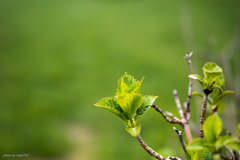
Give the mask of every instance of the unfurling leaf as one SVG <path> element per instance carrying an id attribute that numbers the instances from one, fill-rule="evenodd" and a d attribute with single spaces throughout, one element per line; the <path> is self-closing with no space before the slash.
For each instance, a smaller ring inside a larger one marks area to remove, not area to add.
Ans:
<path id="1" fill-rule="evenodd" d="M 213 144 L 208 142 L 205 140 L 198 138 L 196 139 L 195 139 L 191 142 L 187 148 L 190 150 L 205 150 L 214 151 L 214 146 Z"/>
<path id="2" fill-rule="evenodd" d="M 214 84 L 210 87 L 210 91 L 214 91 L 212 90 L 217 89 L 219 90 L 219 94 L 222 94 L 223 92 L 222 88 L 219 86 Z"/>
<path id="3" fill-rule="evenodd" d="M 147 110 L 148 112 L 148 110 L 154 102 L 158 96 L 144 96 L 143 99 L 142 103 L 140 107 L 140 108 L 137 109 L 135 119 L 139 117 L 145 113 Z"/>
<path id="4" fill-rule="evenodd" d="M 107 98 L 104 98 L 97 103 L 95 104 L 94 105 L 98 107 L 103 108 L 111 112 L 121 119 L 125 122 L 127 122 L 128 118 L 129 119 L 127 115 L 122 109 L 115 99 L 111 97 Z"/>
<path id="5" fill-rule="evenodd" d="M 130 75 L 128 75 L 125 71 L 125 74 L 118 80 L 118 84 L 117 95 L 127 93 L 139 93 L 140 91 L 141 85 L 144 78 L 143 77 L 141 81 L 137 81 L 135 78 Z"/>
<path id="6" fill-rule="evenodd" d="M 206 63 L 202 69 L 204 74 L 204 82 L 208 83 L 207 84 L 207 88 L 205 88 L 203 89 L 207 89 L 211 87 L 215 82 L 222 74 L 223 71 L 222 70 L 217 64 L 211 62 L 207 62 L 209 63 Z"/>
<path id="7" fill-rule="evenodd" d="M 227 136 L 229 135 L 221 137 L 216 141 L 215 146 L 215 147 L 217 150 L 224 146 L 225 146 L 230 143 L 236 141 L 236 139 L 232 136 Z"/>
<path id="8" fill-rule="evenodd" d="M 206 141 L 207 141 L 211 143 L 215 143 L 218 137 L 222 130 L 222 122 L 218 115 L 216 114 L 209 116 L 205 121 L 203 125 L 203 130 Z"/>
<path id="9" fill-rule="evenodd" d="M 146 112 L 151 106 L 154 102 L 157 97 L 158 96 L 146 96 L 143 98 L 144 97 L 140 94 L 140 90 L 143 79 L 140 81 L 137 80 L 133 77 L 125 73 L 118 81 L 118 87 L 116 95 L 113 97 L 108 98 L 104 98 L 97 103 L 96 102 L 95 106 L 106 109 L 107 110 L 111 112 L 118 117 L 123 120 L 124 124 L 128 127 L 126 129 L 131 135 L 136 136 L 140 133 L 140 130 L 141 126 L 137 126 L 137 122 L 140 116 Z"/>
<path id="10" fill-rule="evenodd" d="M 200 84 L 201 84 L 204 89 L 206 85 L 207 84 L 203 81 L 202 77 L 196 74 L 191 74 L 187 77 L 198 80 Z"/>
<path id="11" fill-rule="evenodd" d="M 231 91 L 225 91 L 220 95 L 219 95 L 216 101 L 216 104 L 220 103 L 222 99 L 229 95 L 235 94 L 235 92 Z"/>
<path id="12" fill-rule="evenodd" d="M 138 134 L 139 136 L 141 129 L 141 125 L 136 125 L 138 126 L 133 127 L 135 128 L 129 127 L 127 125 L 126 130 L 126 131 L 132 135 L 133 137 L 137 137 Z"/>
<path id="13" fill-rule="evenodd" d="M 119 95 L 116 98 L 116 100 L 121 107 L 123 111 L 127 113 L 129 117 L 133 117 L 132 116 L 141 105 L 142 104 L 142 100 L 143 98 L 141 94 L 135 93 L 127 93 Z"/>
<path id="14" fill-rule="evenodd" d="M 219 77 L 221 76 L 223 71 L 222 70 L 217 64 L 211 62 L 207 62 L 202 69 L 204 74 L 204 78 L 203 78 L 196 74 L 192 74 L 187 77 L 198 80 L 202 86 L 204 93 L 209 94 L 213 92 L 213 89 L 219 89 L 220 93 L 222 93 L 222 84 L 219 84 L 220 83 L 225 82 Z M 216 82 L 220 82 L 218 84 Z"/>
<path id="15" fill-rule="evenodd" d="M 192 91 L 192 96 L 198 96 L 202 98 L 205 96 L 201 93 L 194 91 L 193 93 Z M 208 98 L 208 100 L 207 101 L 210 106 L 213 106 L 213 102 Z"/>

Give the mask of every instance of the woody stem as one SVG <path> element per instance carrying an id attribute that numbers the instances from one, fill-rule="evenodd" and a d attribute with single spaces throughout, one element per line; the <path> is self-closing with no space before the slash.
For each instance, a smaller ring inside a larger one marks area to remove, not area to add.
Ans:
<path id="1" fill-rule="evenodd" d="M 200 119 L 200 131 L 199 136 L 202 140 L 204 137 L 203 128 L 203 124 L 206 117 L 207 102 L 208 98 L 208 94 L 204 93 L 204 96 L 202 105 L 202 109 Z"/>

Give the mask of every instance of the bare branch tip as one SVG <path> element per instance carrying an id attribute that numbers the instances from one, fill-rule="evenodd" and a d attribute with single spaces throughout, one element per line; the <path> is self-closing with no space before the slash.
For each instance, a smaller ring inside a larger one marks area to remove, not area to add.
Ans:
<path id="1" fill-rule="evenodd" d="M 190 58 L 192 56 L 193 52 L 190 52 L 189 57 Z"/>
<path id="2" fill-rule="evenodd" d="M 173 94 L 177 94 L 177 90 L 175 88 L 173 91 Z"/>
<path id="3" fill-rule="evenodd" d="M 173 115 L 171 112 L 167 111 L 166 110 L 166 114 L 169 115 Z"/>

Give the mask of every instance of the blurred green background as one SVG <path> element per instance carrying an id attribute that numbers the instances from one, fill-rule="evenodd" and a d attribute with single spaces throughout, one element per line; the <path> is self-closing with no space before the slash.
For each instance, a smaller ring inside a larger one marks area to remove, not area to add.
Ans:
<path id="1" fill-rule="evenodd" d="M 201 67 L 208 61 L 217 62 L 222 68 L 226 67 L 229 83 L 225 88 L 237 91 L 236 98 L 239 94 L 239 75 L 237 71 L 240 59 L 239 42 L 239 1 L 235 0 L 226 1 L 222 0 L 216 1 L 162 1 L 152 0 L 148 1 L 138 0 L 70 0 L 66 1 L 42 0 L 0 0 L 0 157 L 6 154 L 30 154 L 23 159 L 37 160 L 46 159 L 89 160 L 136 160 L 153 159 L 141 148 L 136 139 L 132 137 L 125 131 L 125 127 L 121 120 L 108 112 L 92 105 L 102 98 L 115 95 L 117 87 L 117 80 L 126 72 L 139 80 L 145 75 L 141 91 L 142 95 L 159 95 L 156 104 L 165 111 L 170 111 L 179 117 L 172 94 L 173 89 L 177 89 L 182 103 L 186 101 L 188 89 L 188 67 L 184 55 L 191 51 L 195 52 L 192 57 L 193 72 L 201 75 Z M 178 125 L 168 124 L 154 109 L 150 109 L 139 121 L 142 125 L 141 135 L 145 142 L 154 149 L 164 155 L 184 157 L 182 149 L 177 136 L 171 127 L 175 126 L 180 130 L 184 130 Z M 237 116 L 236 102 L 233 97 L 225 101 L 229 108 L 225 116 L 227 127 L 231 130 L 238 121 Z M 194 138 L 198 137 L 199 107 L 202 101 L 197 98 L 193 98 L 191 109 L 192 113 L 192 120 L 190 124 Z M 200 85 L 194 82 L 194 89 L 199 90 Z"/>

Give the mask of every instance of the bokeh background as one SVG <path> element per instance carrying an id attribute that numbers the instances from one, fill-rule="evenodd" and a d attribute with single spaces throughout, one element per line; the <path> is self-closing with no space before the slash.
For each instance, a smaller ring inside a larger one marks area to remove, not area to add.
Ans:
<path id="1" fill-rule="evenodd" d="M 157 95 L 156 104 L 165 111 L 169 111 L 179 117 L 172 93 L 173 89 L 177 89 L 182 104 L 186 101 L 188 89 L 188 66 L 184 58 L 185 54 L 193 51 L 192 61 L 193 72 L 202 75 L 201 69 L 205 62 L 210 61 L 217 63 L 223 68 L 227 80 L 226 89 L 233 90 L 237 93 L 226 99 L 220 115 L 226 125 L 225 130 L 229 130 L 235 135 L 235 127 L 239 120 L 239 88 L 240 80 L 239 76 L 240 44 L 240 5 L 239 0 L 197 1 L 172 1 L 152 0 L 148 1 L 138 0 L 70 0 L 66 1 L 62 0 L 0 0 L 0 158 L 5 154 L 28 154 L 30 155 L 20 159 L 40 160 L 44 159 L 91 160 L 140 160 L 153 159 L 142 149 L 137 140 L 128 134 L 122 121 L 108 112 L 93 105 L 104 97 L 114 96 L 117 88 L 117 80 L 126 72 L 139 80 L 145 76 L 142 86 L 141 93 L 145 95 Z M 171 127 L 176 126 L 180 131 L 182 126 L 169 124 L 154 109 L 150 109 L 139 121 L 142 125 L 141 136 L 147 144 L 160 153 L 164 155 L 178 156 L 184 159 L 183 152 L 177 136 Z M 191 104 L 192 117 L 190 125 L 194 139 L 198 136 L 198 128 L 201 100 L 194 97 Z M 194 81 L 194 90 L 201 91 L 200 85 Z"/>

